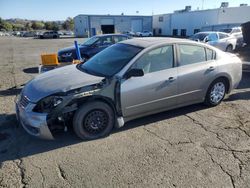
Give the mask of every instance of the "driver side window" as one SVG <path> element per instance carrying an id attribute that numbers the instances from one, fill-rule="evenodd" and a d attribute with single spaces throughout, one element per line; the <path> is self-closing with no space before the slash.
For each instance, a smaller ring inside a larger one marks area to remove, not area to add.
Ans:
<path id="1" fill-rule="evenodd" d="M 136 63 L 132 65 L 132 68 L 137 69 L 142 69 L 144 72 L 144 74 L 160 71 L 174 67 L 173 66 L 173 59 L 174 61 L 173 54 L 173 46 L 171 45 L 163 47 L 155 49 L 154 49 L 146 53 L 135 62 Z"/>

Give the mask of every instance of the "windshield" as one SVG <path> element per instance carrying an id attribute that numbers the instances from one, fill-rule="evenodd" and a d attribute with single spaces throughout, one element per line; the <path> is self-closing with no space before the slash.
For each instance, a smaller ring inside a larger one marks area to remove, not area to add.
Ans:
<path id="1" fill-rule="evenodd" d="M 190 37 L 190 39 L 195 40 L 203 41 L 204 40 L 207 35 L 208 37 L 208 33 L 198 33 Z"/>
<path id="2" fill-rule="evenodd" d="M 93 44 L 99 40 L 99 37 L 93 37 L 89 39 L 82 44 L 82 45 L 89 46 L 93 45 Z"/>
<path id="3" fill-rule="evenodd" d="M 135 46 L 119 43 L 116 44 L 111 46 L 102 51 L 93 57 L 85 63 L 81 65 L 80 64 L 80 69 L 88 73 L 100 76 L 110 77 L 117 73 L 134 57 L 143 49 Z"/>
<path id="4" fill-rule="evenodd" d="M 222 29 L 219 31 L 227 33 L 231 33 L 232 31 L 232 29 Z"/>

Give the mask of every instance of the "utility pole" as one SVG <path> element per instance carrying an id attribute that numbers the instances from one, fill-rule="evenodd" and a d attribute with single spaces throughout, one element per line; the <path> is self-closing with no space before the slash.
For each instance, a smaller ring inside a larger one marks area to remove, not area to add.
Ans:
<path id="1" fill-rule="evenodd" d="M 202 0 L 202 11 L 204 8 L 204 0 Z"/>

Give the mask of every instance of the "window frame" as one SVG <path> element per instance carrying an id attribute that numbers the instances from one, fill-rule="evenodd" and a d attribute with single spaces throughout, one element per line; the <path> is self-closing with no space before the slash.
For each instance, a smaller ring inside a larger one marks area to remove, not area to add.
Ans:
<path id="1" fill-rule="evenodd" d="M 163 22 L 164 21 L 164 17 L 163 16 L 159 16 L 158 20 L 159 22 Z"/>
<path id="2" fill-rule="evenodd" d="M 206 61 L 212 61 L 216 60 L 216 51 L 210 48 L 206 47 L 205 46 L 206 57 Z M 212 52 L 212 59 L 208 60 L 208 56 L 207 53 L 208 55 L 207 50 L 211 50 Z"/>
<path id="3" fill-rule="evenodd" d="M 175 29 L 175 27 L 172 31 L 172 36 L 178 36 L 178 29 Z"/>
<path id="4" fill-rule="evenodd" d="M 187 43 L 177 43 L 176 46 L 176 54 L 177 62 L 176 60 L 177 67 L 189 66 L 202 63 L 205 62 L 209 61 L 207 59 L 207 54 L 206 49 L 207 47 L 205 46 L 193 44 Z M 205 53 L 205 61 L 193 63 L 191 64 L 181 65 L 180 62 L 180 45 L 186 45 L 198 47 L 203 48 Z M 213 50 L 209 48 L 209 49 L 213 51 L 213 59 L 214 61 L 214 57 L 215 53 L 214 55 L 214 50 Z"/>

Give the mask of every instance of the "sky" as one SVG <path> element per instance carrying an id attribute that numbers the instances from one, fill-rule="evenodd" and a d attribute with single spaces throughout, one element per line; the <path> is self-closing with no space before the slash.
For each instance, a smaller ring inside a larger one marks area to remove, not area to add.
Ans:
<path id="1" fill-rule="evenodd" d="M 167 13 L 171 13 L 175 10 L 185 9 L 183 8 L 187 5 L 192 6 L 192 10 L 202 9 L 202 4 L 204 9 L 209 9 L 216 8 L 220 7 L 221 1 L 215 0 L 0 0 L 0 17 L 4 19 L 13 18 L 19 18 L 35 20 L 42 20 L 46 21 L 59 20 L 64 20 L 68 17 L 73 17 L 79 14 L 109 14 L 120 15 L 122 12 L 126 15 L 147 15 Z M 238 6 L 242 3 L 250 4 L 250 0 L 223 0 L 230 3 L 229 4 L 230 7 Z"/>

